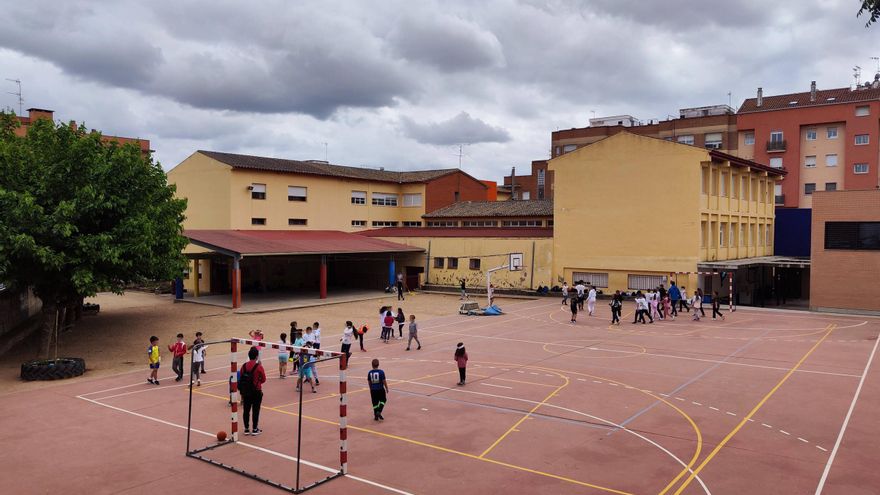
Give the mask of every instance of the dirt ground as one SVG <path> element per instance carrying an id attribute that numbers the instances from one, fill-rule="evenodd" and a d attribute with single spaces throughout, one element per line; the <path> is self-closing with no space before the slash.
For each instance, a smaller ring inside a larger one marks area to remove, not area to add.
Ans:
<path id="1" fill-rule="evenodd" d="M 278 341 L 279 333 L 288 331 L 290 322 L 295 320 L 301 329 L 317 321 L 321 323 L 324 345 L 335 345 L 346 321 L 350 319 L 357 325 L 368 324 L 372 333 L 378 332 L 378 309 L 385 305 L 402 308 L 406 315 L 416 314 L 417 320 L 456 314 L 460 303 L 458 296 L 450 295 L 417 293 L 409 295 L 401 305 L 391 294 L 387 298 L 257 314 L 235 314 L 230 310 L 218 307 L 173 302 L 172 296 L 137 292 L 129 292 L 121 296 L 105 292 L 88 301 L 101 304 L 99 315 L 85 316 L 72 331 L 63 335 L 59 356 L 80 357 L 86 360 L 87 374 L 72 380 L 82 380 L 146 368 L 145 352 L 151 335 L 159 337 L 164 361 L 170 367 L 170 355 L 166 352 L 167 346 L 175 341 L 176 333 L 183 333 L 187 343 L 191 343 L 196 331 L 202 331 L 207 341 L 247 336 L 249 329 L 261 328 L 269 341 Z M 37 358 L 38 338 L 36 334 L 0 358 L 0 396 L 7 393 L 51 386 L 72 381 L 44 382 L 25 382 L 19 378 L 21 362 Z M 496 303 L 502 308 L 514 299 L 497 298 Z"/>

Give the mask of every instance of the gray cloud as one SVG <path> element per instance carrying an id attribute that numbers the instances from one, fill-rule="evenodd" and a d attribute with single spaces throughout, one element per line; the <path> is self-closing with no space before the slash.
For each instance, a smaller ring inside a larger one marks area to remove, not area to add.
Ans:
<path id="1" fill-rule="evenodd" d="M 507 130 L 501 127 L 493 126 L 480 119 L 471 117 L 467 112 L 463 112 L 445 121 L 420 124 L 407 117 L 401 117 L 401 126 L 405 135 L 421 143 L 437 145 L 447 145 L 459 143 L 502 143 L 510 141 L 511 137 Z"/>
<path id="2" fill-rule="evenodd" d="M 426 63 L 440 70 L 453 72 L 492 67 L 502 67 L 505 62 L 502 48 L 497 38 L 490 32 L 484 30 L 474 23 L 455 17 L 446 15 L 442 16 L 418 17 L 410 15 L 399 20 L 390 34 L 389 39 L 395 53 L 410 61 Z"/>

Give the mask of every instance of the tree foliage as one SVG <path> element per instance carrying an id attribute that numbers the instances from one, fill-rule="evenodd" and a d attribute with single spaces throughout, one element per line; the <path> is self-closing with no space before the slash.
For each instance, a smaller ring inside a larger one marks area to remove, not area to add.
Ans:
<path id="1" fill-rule="evenodd" d="M 186 264 L 181 252 L 186 244 L 181 225 L 186 204 L 184 200 L 174 198 L 174 187 L 167 184 L 166 177 L 160 166 L 133 144 L 121 145 L 114 142 L 103 142 L 99 132 L 42 119 L 31 123 L 25 136 L 15 136 L 17 118 L 4 112 L 0 117 L 0 214 L 0 281 L 14 287 L 30 287 L 43 302 L 45 315 L 62 307 L 68 307 L 100 291 L 122 292 L 128 283 L 146 279 L 171 279 L 180 275 Z"/>
<path id="2" fill-rule="evenodd" d="M 880 0 L 862 0 L 860 9 L 857 14 L 857 17 L 865 13 L 868 17 L 868 21 L 866 23 L 866 27 L 868 27 L 879 19 L 880 19 Z"/>

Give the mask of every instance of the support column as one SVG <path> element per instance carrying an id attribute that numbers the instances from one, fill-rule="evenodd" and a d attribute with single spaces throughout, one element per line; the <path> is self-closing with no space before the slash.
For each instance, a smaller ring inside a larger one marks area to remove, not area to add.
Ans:
<path id="1" fill-rule="evenodd" d="M 327 263 L 326 256 L 321 256 L 320 268 L 319 287 L 320 299 L 327 299 Z"/>
<path id="2" fill-rule="evenodd" d="M 389 262 L 389 286 L 393 288 L 396 287 L 396 270 L 395 261 L 393 256 L 391 256 Z"/>
<path id="3" fill-rule="evenodd" d="M 184 299 L 183 290 L 184 286 L 183 281 L 181 277 L 177 277 L 174 281 L 174 285 L 175 297 L 177 299 Z"/>
<path id="4" fill-rule="evenodd" d="M 193 276 L 194 280 L 193 285 L 193 297 L 198 298 L 200 295 L 200 284 L 199 271 L 200 259 L 193 259 Z"/>
<path id="5" fill-rule="evenodd" d="M 232 277 L 232 305 L 233 309 L 241 308 L 241 279 L 240 256 L 236 256 L 233 258 Z"/>

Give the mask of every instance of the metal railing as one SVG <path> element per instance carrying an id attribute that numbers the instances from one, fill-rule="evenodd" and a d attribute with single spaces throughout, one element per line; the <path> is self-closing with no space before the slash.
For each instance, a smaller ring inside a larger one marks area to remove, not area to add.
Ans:
<path id="1" fill-rule="evenodd" d="M 766 142 L 766 151 L 770 152 L 775 151 L 786 151 L 786 140 L 771 140 Z"/>

